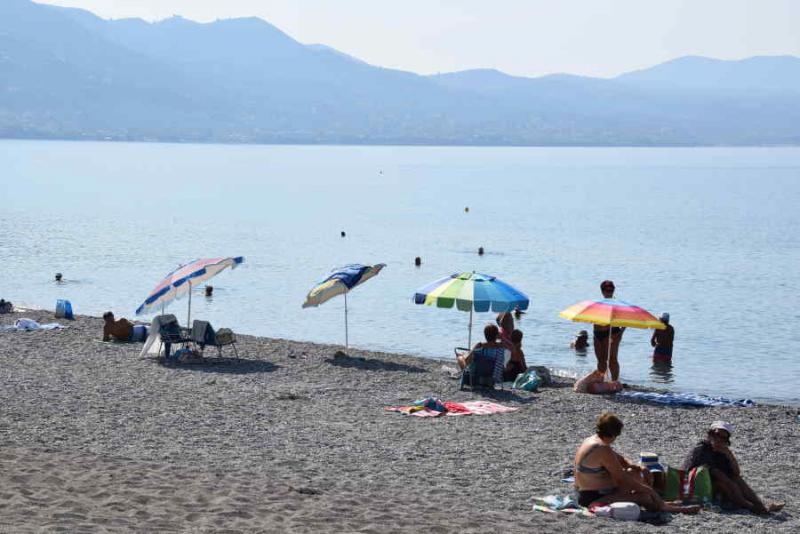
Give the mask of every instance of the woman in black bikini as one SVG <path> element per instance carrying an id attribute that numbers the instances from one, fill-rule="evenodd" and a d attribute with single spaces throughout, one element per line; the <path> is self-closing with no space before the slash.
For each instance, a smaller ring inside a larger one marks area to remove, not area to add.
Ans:
<path id="1" fill-rule="evenodd" d="M 665 502 L 654 489 L 641 481 L 642 468 L 631 463 L 612 449 L 611 445 L 622 432 L 623 422 L 613 413 L 605 412 L 597 418 L 595 435 L 585 439 L 578 449 L 575 458 L 575 485 L 578 491 L 579 504 L 586 507 L 593 505 L 601 506 L 617 502 L 634 502 L 648 510 L 682 513 L 698 513 L 700 506 L 683 506 Z"/>
<path id="2" fill-rule="evenodd" d="M 602 372 L 605 376 L 606 371 L 610 369 L 611 377 L 611 381 L 617 381 L 620 373 L 620 367 L 618 361 L 618 353 L 619 347 L 625 327 L 611 327 L 603 325 L 594 325 L 593 331 L 594 337 L 594 349 L 597 360 L 597 370 Z M 613 298 L 615 289 L 614 281 L 606 280 L 601 283 L 600 287 L 603 297 L 607 299 Z M 611 344 L 611 350 L 609 355 L 609 336 Z"/>

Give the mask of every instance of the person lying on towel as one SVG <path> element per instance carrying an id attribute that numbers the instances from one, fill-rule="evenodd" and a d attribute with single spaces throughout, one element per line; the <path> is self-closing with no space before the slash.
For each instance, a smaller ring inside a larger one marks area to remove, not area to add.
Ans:
<path id="1" fill-rule="evenodd" d="M 125 342 L 132 341 L 144 341 L 147 337 L 147 327 L 144 325 L 135 325 L 123 317 L 116 321 L 113 313 L 109 311 L 103 314 L 104 323 L 103 334 L 103 341 L 111 341 L 112 339 Z"/>

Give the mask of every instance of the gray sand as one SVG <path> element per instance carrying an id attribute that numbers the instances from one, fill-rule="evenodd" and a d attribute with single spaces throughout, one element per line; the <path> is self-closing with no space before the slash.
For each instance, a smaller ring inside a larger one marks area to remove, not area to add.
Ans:
<path id="1" fill-rule="evenodd" d="M 800 531 L 800 478 L 796 464 L 800 454 L 800 429 L 795 408 L 768 406 L 752 408 L 667 408 L 573 393 L 566 382 L 536 393 L 496 392 L 488 397 L 520 410 L 509 414 L 426 419 L 385 412 L 383 408 L 433 394 L 448 400 L 468 400 L 482 395 L 458 391 L 458 384 L 441 371 L 442 363 L 406 356 L 351 350 L 349 358 L 333 358 L 340 347 L 240 336 L 239 357 L 196 366 L 168 367 L 138 356 L 141 344 L 99 343 L 102 320 L 79 316 L 65 331 L 0 334 L 0 406 L 0 529 L 16 532 L 48 531 L 381 532 L 617 532 Z M 595 417 L 603 410 L 616 411 L 627 425 L 616 447 L 630 458 L 642 450 L 657 451 L 663 461 L 677 466 L 711 421 L 722 418 L 735 424 L 733 447 L 752 486 L 767 498 L 787 500 L 787 509 L 766 519 L 748 514 L 705 512 L 696 517 L 674 516 L 666 527 L 532 513 L 531 496 L 570 491 L 560 480 L 561 470 L 570 464 L 577 443 L 592 432 Z M 42 322 L 53 322 L 52 314 L 37 311 L 24 314 Z M 0 315 L 0 324 L 8 324 L 21 315 Z"/>

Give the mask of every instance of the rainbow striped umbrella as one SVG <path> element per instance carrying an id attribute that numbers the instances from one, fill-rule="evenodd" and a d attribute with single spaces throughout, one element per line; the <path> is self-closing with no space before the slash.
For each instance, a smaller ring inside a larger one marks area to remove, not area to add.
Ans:
<path id="1" fill-rule="evenodd" d="M 471 349 L 472 312 L 509 312 L 515 309 L 526 310 L 529 305 L 529 298 L 519 290 L 493 276 L 474 272 L 463 272 L 450 275 L 435 281 L 417 290 L 413 298 L 415 304 L 434 306 L 441 308 L 451 308 L 455 305 L 458 310 L 470 312 L 468 345 Z"/>
<path id="2" fill-rule="evenodd" d="M 629 327 L 645 329 L 665 329 L 666 327 L 661 321 L 644 309 L 621 300 L 613 299 L 602 299 L 598 300 L 586 300 L 573 305 L 560 312 L 559 316 L 573 321 L 605 325 L 612 327 Z M 610 358 L 612 342 L 608 342 L 608 358 Z"/>
<path id="3" fill-rule="evenodd" d="M 331 271 L 329 275 L 310 290 L 301 308 L 316 307 L 336 296 L 344 294 L 345 319 L 345 350 L 349 345 L 348 330 L 347 293 L 358 285 L 377 275 L 386 265 L 381 263 L 374 265 L 351 264 Z"/>
<path id="4" fill-rule="evenodd" d="M 621 300 L 613 299 L 601 299 L 599 300 L 588 300 L 577 303 L 560 312 L 559 316 L 573 321 L 620 327 L 629 327 L 647 329 L 662 329 L 667 328 L 661 321 L 644 309 Z"/>
<path id="5" fill-rule="evenodd" d="M 191 289 L 215 276 L 226 268 L 235 268 L 244 262 L 244 257 L 233 257 L 207 258 L 195 260 L 179 267 L 169 274 L 153 289 L 145 300 L 137 309 L 134 314 L 138 315 L 152 312 L 187 294 L 189 295 L 187 326 L 189 326 L 191 314 Z"/>

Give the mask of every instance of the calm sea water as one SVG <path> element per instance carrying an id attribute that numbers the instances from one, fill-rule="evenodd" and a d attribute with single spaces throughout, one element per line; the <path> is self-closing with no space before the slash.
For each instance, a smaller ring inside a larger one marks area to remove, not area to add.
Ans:
<path id="1" fill-rule="evenodd" d="M 648 332 L 629 329 L 620 352 L 623 380 L 673 389 L 800 404 L 798 342 L 800 311 L 800 148 L 459 148 L 234 146 L 3 141 L 0 145 L 0 256 L 0 295 L 19 304 L 52 308 L 57 298 L 70 298 L 77 313 L 99 314 L 109 309 L 128 318 L 154 285 L 179 263 L 204 256 L 245 255 L 246 265 L 216 277 L 214 299 L 193 298 L 193 315 L 245 333 L 330 343 L 344 342 L 343 299 L 335 299 L 316 309 L 300 309 L 306 291 L 332 267 L 353 262 L 388 264 L 381 275 L 355 290 L 348 299 L 351 345 L 449 359 L 454 346 L 466 344 L 468 313 L 413 305 L 410 297 L 417 287 L 452 272 L 475 270 L 497 276 L 529 294 L 531 309 L 520 321 L 528 363 L 550 365 L 581 373 L 594 364 L 594 357 L 577 355 L 567 347 L 579 325 L 559 318 L 558 311 L 579 300 L 599 297 L 599 282 L 607 277 L 617 282 L 617 296 L 658 313 L 670 311 L 677 335 L 672 369 L 653 369 Z M 474 339 L 493 316 L 478 314 Z M 186 300 L 169 309 L 185 319 Z M 68 282 L 58 286 L 51 281 L 58 270 Z"/>

